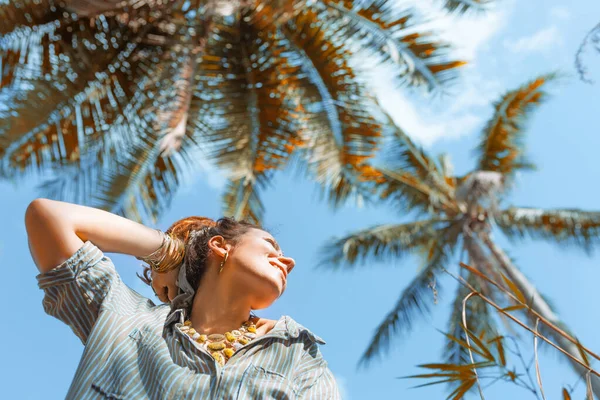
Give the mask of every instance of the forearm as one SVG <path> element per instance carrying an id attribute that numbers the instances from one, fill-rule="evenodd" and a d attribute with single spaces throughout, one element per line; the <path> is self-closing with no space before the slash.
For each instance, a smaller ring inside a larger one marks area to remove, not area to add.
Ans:
<path id="1" fill-rule="evenodd" d="M 128 254 L 135 256 L 145 256 L 151 253 L 159 247 L 163 238 L 153 229 L 138 223 L 99 209 L 74 204 L 43 199 L 37 199 L 28 206 L 25 218 L 31 252 L 34 259 L 39 269 L 43 272 L 50 269 L 66 259 L 78 249 L 88 239 L 104 252 Z"/>

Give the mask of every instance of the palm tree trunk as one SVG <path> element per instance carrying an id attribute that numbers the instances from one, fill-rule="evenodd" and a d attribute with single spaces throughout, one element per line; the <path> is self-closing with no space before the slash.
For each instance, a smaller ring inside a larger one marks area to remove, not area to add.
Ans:
<path id="1" fill-rule="evenodd" d="M 530 300 L 532 309 L 549 321 L 562 328 L 564 324 L 554 312 L 535 287 L 525 276 L 520 270 L 513 265 L 510 259 L 499 246 L 497 246 L 487 233 L 481 233 L 481 238 L 510 280 L 515 283 L 526 299 Z M 578 346 L 554 331 L 550 330 L 555 343 L 574 357 L 583 362 Z M 600 378 L 592 373 L 591 378 L 592 390 L 596 398 L 600 399 Z M 588 370 L 579 364 L 569 359 L 569 361 L 577 374 L 585 379 Z"/>

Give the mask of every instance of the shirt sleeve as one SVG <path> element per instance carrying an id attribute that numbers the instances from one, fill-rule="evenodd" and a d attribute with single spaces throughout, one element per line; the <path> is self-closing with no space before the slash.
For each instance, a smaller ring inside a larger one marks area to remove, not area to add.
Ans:
<path id="1" fill-rule="evenodd" d="M 324 360 L 317 344 L 313 343 L 309 349 L 305 354 L 297 369 L 294 380 L 298 391 L 298 398 L 308 400 L 339 400 L 341 399 L 337 383 L 333 374 L 329 368 L 326 361 Z"/>
<path id="2" fill-rule="evenodd" d="M 110 291 L 117 286 L 125 287 L 118 274 L 111 260 L 103 254 L 101 250 L 88 240 L 71 257 L 50 271 L 37 275 L 38 287 L 44 291 L 43 306 L 46 313 L 55 317 L 69 326 L 84 345 L 99 315 L 102 306 Z"/>

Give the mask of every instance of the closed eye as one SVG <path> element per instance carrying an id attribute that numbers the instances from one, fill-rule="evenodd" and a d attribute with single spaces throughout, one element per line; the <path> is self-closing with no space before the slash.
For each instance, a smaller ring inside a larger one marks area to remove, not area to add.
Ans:
<path id="1" fill-rule="evenodd" d="M 269 238 L 265 238 L 265 240 L 271 244 L 275 250 L 280 251 L 280 248 L 278 244 L 273 240 Z"/>

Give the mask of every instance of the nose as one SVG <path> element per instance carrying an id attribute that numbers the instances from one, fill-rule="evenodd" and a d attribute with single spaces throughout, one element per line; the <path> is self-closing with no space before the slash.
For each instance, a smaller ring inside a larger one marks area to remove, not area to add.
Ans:
<path id="1" fill-rule="evenodd" d="M 286 265 L 287 271 L 288 275 L 294 267 L 295 265 L 295 261 L 293 258 L 284 256 L 280 256 L 279 258 L 278 256 L 279 261 Z"/>

